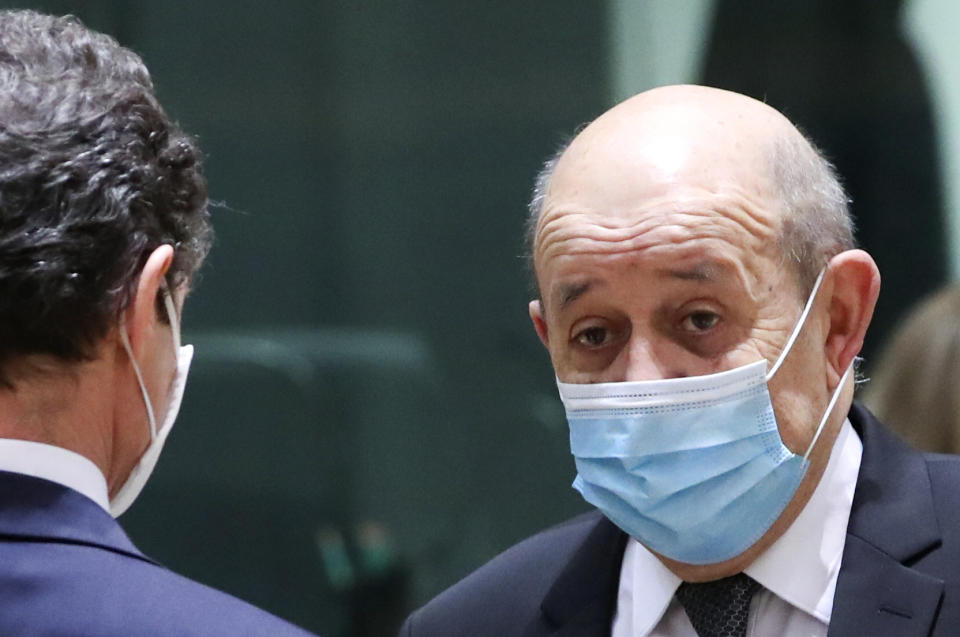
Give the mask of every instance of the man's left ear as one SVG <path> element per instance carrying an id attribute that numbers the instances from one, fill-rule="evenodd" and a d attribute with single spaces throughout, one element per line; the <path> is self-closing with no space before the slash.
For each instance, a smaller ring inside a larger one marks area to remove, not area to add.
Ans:
<path id="1" fill-rule="evenodd" d="M 157 322 L 157 298 L 166 275 L 173 261 L 174 253 L 172 246 L 168 245 L 161 245 L 150 254 L 141 272 L 134 296 L 125 313 L 126 327 L 132 348 L 135 354 L 139 355 L 139 350 L 144 339 L 148 337 Z"/>
<path id="2" fill-rule="evenodd" d="M 865 335 L 871 320 L 880 289 L 880 273 L 872 257 L 863 250 L 856 249 L 843 252 L 830 259 L 828 272 L 831 280 L 829 306 L 829 326 L 824 345 L 828 363 L 836 374 L 836 383 L 862 348 Z"/>

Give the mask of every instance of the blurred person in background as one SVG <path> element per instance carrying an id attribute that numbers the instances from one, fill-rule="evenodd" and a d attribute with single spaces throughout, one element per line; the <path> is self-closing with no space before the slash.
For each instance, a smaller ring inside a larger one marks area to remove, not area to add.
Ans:
<path id="1" fill-rule="evenodd" d="M 149 73 L 138 56 L 72 18 L 58 18 L 27 11 L 0 11 L 0 600 L 0 635 L 153 635 L 303 635 L 307 633 L 248 604 L 168 571 L 137 550 L 114 519 L 131 505 L 149 477 L 176 416 L 193 351 L 179 337 L 184 299 L 212 241 L 205 184 L 197 145 L 170 120 L 155 97 Z"/>
<path id="2" fill-rule="evenodd" d="M 863 403 L 913 446 L 928 451 L 957 454 L 960 450 L 960 387 L 957 380 L 960 370 L 960 286 L 954 285 L 932 294 L 911 310 L 883 347 L 869 374 L 870 378 L 863 395 Z"/>
<path id="3" fill-rule="evenodd" d="M 783 115 L 762 102 L 731 92 L 697 86 L 672 86 L 641 93 L 606 112 L 579 133 L 538 175 L 530 207 L 528 238 L 538 296 L 528 307 L 535 330 L 549 353 L 566 413 L 577 475 L 573 485 L 596 509 L 514 546 L 413 613 L 401 630 L 403 637 L 680 636 L 954 635 L 960 615 L 960 458 L 919 454 L 887 431 L 867 410 L 853 403 L 854 363 L 870 323 L 881 281 L 872 256 L 855 248 L 848 200 L 831 165 Z"/>

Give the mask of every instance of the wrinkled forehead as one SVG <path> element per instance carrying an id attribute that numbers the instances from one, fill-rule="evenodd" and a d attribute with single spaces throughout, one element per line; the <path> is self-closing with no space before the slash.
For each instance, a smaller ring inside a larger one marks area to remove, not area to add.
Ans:
<path id="1" fill-rule="evenodd" d="M 774 281 L 780 258 L 779 227 L 764 210 L 766 202 L 753 196 L 749 191 L 733 188 L 721 191 L 678 187 L 643 201 L 642 205 L 617 209 L 560 199 L 545 209 L 535 246 L 537 276 L 544 300 L 564 297 L 564 288 L 580 285 L 581 281 L 610 282 L 616 280 L 634 290 L 668 280 L 717 282 L 723 279 L 737 279 L 741 288 L 748 289 Z"/>
<path id="2" fill-rule="evenodd" d="M 620 236 L 625 228 L 664 226 L 664 231 L 643 234 L 665 242 L 697 230 L 698 223 L 709 225 L 711 231 L 748 252 L 768 253 L 776 250 L 782 213 L 781 199 L 771 160 L 778 137 L 796 133 L 791 124 L 771 108 L 742 96 L 707 90 L 708 100 L 688 99 L 686 87 L 680 87 L 681 99 L 676 99 L 675 91 L 656 92 L 652 99 L 643 94 L 618 106 L 594 121 L 573 141 L 558 162 L 546 190 L 534 245 L 535 264 L 539 273 L 543 259 L 570 247 L 571 242 L 557 241 L 559 228 L 572 228 L 585 222 L 601 229 L 596 238 Z M 696 86 L 695 97 L 704 97 Z"/>

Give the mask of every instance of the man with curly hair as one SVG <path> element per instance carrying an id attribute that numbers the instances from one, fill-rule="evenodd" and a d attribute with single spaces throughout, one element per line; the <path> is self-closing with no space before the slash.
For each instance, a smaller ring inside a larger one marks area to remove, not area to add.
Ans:
<path id="1" fill-rule="evenodd" d="M 139 552 L 114 519 L 133 502 L 152 470 L 177 411 L 193 349 L 179 345 L 180 316 L 191 281 L 209 249 L 212 237 L 199 149 L 166 115 L 155 97 L 149 73 L 138 56 L 72 18 L 57 18 L 28 11 L 0 11 L 0 601 L 0 635 L 252 635 L 288 636 L 308 634 L 245 603 L 170 572 Z"/>

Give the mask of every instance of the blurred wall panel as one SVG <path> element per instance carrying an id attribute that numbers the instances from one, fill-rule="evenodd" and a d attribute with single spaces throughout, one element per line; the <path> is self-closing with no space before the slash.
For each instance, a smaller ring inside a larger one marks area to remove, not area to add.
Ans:
<path id="1" fill-rule="evenodd" d="M 948 275 L 948 237 L 944 217 L 936 127 L 926 77 L 900 26 L 903 0 L 851 0 L 841 3 L 823 1 L 787 0 L 771 3 L 760 0 L 718 0 L 702 82 L 736 91 L 767 101 L 801 126 L 835 164 L 849 194 L 859 242 L 876 260 L 883 279 L 883 287 L 863 350 L 867 360 L 906 308 L 943 283 Z"/>
<path id="2" fill-rule="evenodd" d="M 609 92 L 605 61 L 606 16 L 603 4 L 573 1 L 468 3 L 422 0 L 389 3 L 223 0 L 185 3 L 168 0 L 50 0 L 29 3 L 38 10 L 74 14 L 140 53 L 150 67 L 160 99 L 186 130 L 198 135 L 206 160 L 218 240 L 186 311 L 185 342 L 197 341 L 197 381 L 189 384 L 181 420 L 152 482 L 126 522 L 136 542 L 172 566 L 329 635 L 389 634 L 383 627 L 520 538 L 585 508 L 570 486 L 574 472 L 550 364 L 527 319 L 528 292 L 521 235 L 533 175 L 566 135 L 604 110 Z M 263 371 L 263 347 L 281 369 L 307 369 L 307 384 Z M 427 355 L 414 368 L 389 363 L 411 343 Z M 271 524 L 283 524 L 283 547 L 273 548 L 263 532 Z M 291 547 L 309 546 L 298 561 Z M 284 597 L 282 582 L 298 590 Z M 362 580 L 364 570 L 384 577 Z"/>

